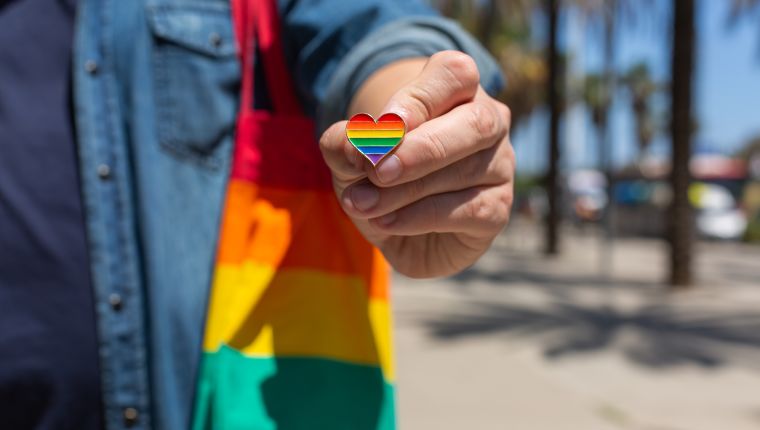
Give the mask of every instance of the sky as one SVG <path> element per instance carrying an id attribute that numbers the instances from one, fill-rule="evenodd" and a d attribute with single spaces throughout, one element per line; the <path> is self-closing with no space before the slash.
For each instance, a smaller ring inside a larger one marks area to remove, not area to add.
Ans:
<path id="1" fill-rule="evenodd" d="M 700 125 L 694 141 L 697 152 L 735 153 L 751 138 L 760 135 L 760 24 L 760 14 L 743 20 L 733 27 L 728 26 L 729 1 L 697 0 L 697 62 L 695 72 L 695 113 Z M 653 6 L 637 13 L 632 21 L 618 24 L 616 56 L 616 68 L 622 71 L 639 62 L 646 61 L 656 80 L 667 81 L 670 73 L 671 0 L 652 0 Z M 602 67 L 600 31 L 576 13 L 569 11 L 562 15 L 560 27 L 560 45 L 569 49 L 574 60 L 569 73 L 579 76 Z M 564 168 L 581 168 L 597 165 L 598 148 L 588 114 L 584 107 L 578 106 L 567 112 L 562 126 L 563 150 L 562 164 Z M 525 173 L 539 173 L 546 167 L 546 158 L 548 118 L 545 111 L 541 111 L 513 132 L 513 142 L 516 150 L 519 170 Z M 611 140 L 613 144 L 613 161 L 616 166 L 626 165 L 638 156 L 629 104 L 625 94 L 619 94 L 613 104 L 611 122 Z M 664 129 L 654 140 L 649 155 L 666 158 L 669 154 L 669 139 Z M 659 99 L 657 109 L 663 114 L 667 114 L 668 98 L 664 96 Z M 667 119 L 661 116 L 661 122 L 667 127 Z"/>

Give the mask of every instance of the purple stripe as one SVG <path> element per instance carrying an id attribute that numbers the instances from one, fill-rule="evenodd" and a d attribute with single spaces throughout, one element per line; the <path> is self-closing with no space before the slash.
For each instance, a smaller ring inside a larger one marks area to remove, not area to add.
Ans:
<path id="1" fill-rule="evenodd" d="M 373 165 L 377 165 L 377 163 L 387 154 L 365 154 L 370 160 L 373 164 Z"/>

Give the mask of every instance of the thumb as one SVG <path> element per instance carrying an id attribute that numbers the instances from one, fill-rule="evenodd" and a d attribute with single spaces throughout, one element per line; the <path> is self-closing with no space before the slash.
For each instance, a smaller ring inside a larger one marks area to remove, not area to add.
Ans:
<path id="1" fill-rule="evenodd" d="M 392 112 L 401 116 L 406 123 L 408 132 L 427 121 L 446 113 L 454 107 L 472 100 L 479 87 L 479 74 L 476 63 L 470 56 L 458 51 L 441 51 L 431 56 L 418 76 L 410 83 L 395 93 L 386 105 L 382 112 Z"/>

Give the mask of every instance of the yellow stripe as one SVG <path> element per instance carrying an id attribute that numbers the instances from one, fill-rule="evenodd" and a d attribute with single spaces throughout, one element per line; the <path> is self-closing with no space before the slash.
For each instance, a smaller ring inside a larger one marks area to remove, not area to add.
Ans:
<path id="1" fill-rule="evenodd" d="M 246 263 L 240 266 L 217 264 L 210 299 L 204 343 L 204 351 L 215 351 L 220 344 L 228 341 L 234 333 L 243 323 L 261 297 L 261 294 L 274 276 L 275 271 L 271 266 L 263 264 Z"/>
<path id="2" fill-rule="evenodd" d="M 294 269 L 282 270 L 276 273 L 269 267 L 246 262 L 241 265 L 218 265 L 209 312 L 204 349 L 208 352 L 216 351 L 222 344 L 227 344 L 250 356 L 310 356 L 330 358 L 360 364 L 380 365 L 387 380 L 392 381 L 395 375 L 392 361 L 390 308 L 386 301 L 371 299 L 362 280 L 357 277 Z"/>
<path id="3" fill-rule="evenodd" d="M 382 138 L 403 137 L 404 133 L 404 129 L 392 130 L 386 130 L 379 129 L 375 130 L 347 130 L 347 134 L 349 138 Z"/>

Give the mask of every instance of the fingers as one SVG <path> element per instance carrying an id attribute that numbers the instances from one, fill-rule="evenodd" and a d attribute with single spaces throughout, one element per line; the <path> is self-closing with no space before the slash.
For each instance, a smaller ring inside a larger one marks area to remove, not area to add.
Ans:
<path id="1" fill-rule="evenodd" d="M 512 182 L 494 187 L 477 187 L 448 193 L 432 195 L 382 217 L 371 220 L 370 224 L 380 233 L 390 235 L 411 236 L 432 233 L 464 233 L 479 237 L 493 236 L 505 226 L 508 220 L 512 202 Z"/>
<path id="2" fill-rule="evenodd" d="M 360 219 L 368 219 L 380 217 L 430 195 L 462 190 L 470 187 L 503 184 L 512 180 L 514 169 L 514 152 L 508 140 L 504 139 L 502 143 L 476 153 L 445 168 L 413 181 L 387 188 L 378 187 L 367 180 L 361 181 L 346 188 L 340 197 L 344 209 L 350 216 Z"/>
<path id="3" fill-rule="evenodd" d="M 424 68 L 418 77 L 393 95 L 383 112 L 394 112 L 400 115 L 405 121 L 407 125 L 407 130 L 412 130 L 427 121 L 447 112 L 457 105 L 470 101 L 476 94 L 479 84 L 479 73 L 476 64 L 472 58 L 465 54 L 457 51 L 442 51 L 431 56 Z"/>
<path id="4" fill-rule="evenodd" d="M 453 51 L 444 51 L 431 56 L 420 75 L 394 95 L 386 106 L 383 112 L 395 112 L 403 117 L 407 126 L 407 140 L 426 140 L 425 146 L 406 144 L 400 146 L 395 156 L 390 156 L 378 166 L 377 172 L 348 141 L 344 132 L 346 121 L 334 124 L 321 136 L 320 145 L 326 162 L 333 172 L 335 180 L 344 185 L 365 177 L 367 171 L 373 176 L 373 181 L 389 185 L 400 182 L 400 172 L 405 170 L 409 173 L 403 180 L 408 181 L 462 158 L 483 148 L 482 146 L 469 147 L 472 137 L 462 132 L 448 136 L 433 132 L 437 129 L 432 125 L 425 125 L 423 134 L 417 137 L 410 132 L 431 119 L 441 116 L 455 107 L 473 100 L 479 91 L 479 75 L 475 61 L 464 53 Z M 450 128 L 457 128 L 464 121 L 488 133 L 495 122 L 489 122 L 493 116 L 486 113 L 481 121 L 476 121 L 473 117 L 489 108 L 476 105 L 471 113 L 461 112 L 451 119 Z M 426 156 L 415 156 L 407 146 L 419 146 Z M 423 165 L 429 159 L 441 160 L 437 164 L 428 166 Z M 405 157 L 410 159 L 405 163 L 410 167 L 404 166 Z M 488 143 L 483 140 L 476 142 Z M 446 158 L 449 153 L 452 157 Z"/>
<path id="5" fill-rule="evenodd" d="M 509 108 L 484 94 L 471 102 L 458 106 L 445 115 L 426 122 L 407 134 L 395 152 L 380 163 L 376 169 L 369 169 L 368 176 L 373 183 L 386 187 L 416 180 L 489 147 L 502 140 L 509 133 Z"/>

